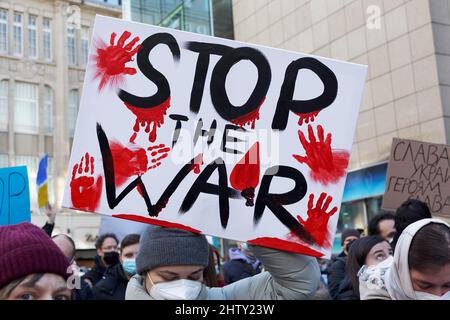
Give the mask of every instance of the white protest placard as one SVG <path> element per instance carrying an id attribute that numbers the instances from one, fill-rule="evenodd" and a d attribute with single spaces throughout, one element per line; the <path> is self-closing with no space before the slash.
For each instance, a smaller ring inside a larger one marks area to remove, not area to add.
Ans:
<path id="1" fill-rule="evenodd" d="M 86 72 L 63 203 L 65 207 L 164 226 L 172 226 L 196 232 L 314 256 L 329 257 L 336 227 L 353 137 L 362 96 L 367 67 L 324 58 L 105 17 L 97 15 L 90 50 L 90 61 Z"/>

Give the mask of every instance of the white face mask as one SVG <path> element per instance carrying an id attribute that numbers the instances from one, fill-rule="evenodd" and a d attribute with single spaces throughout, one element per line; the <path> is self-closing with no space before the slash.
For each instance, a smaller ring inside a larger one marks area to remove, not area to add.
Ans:
<path id="1" fill-rule="evenodd" d="M 416 291 L 415 292 L 415 293 L 417 300 L 450 300 L 450 291 L 446 292 L 444 295 L 440 296 L 424 292 Z"/>
<path id="2" fill-rule="evenodd" d="M 156 300 L 195 300 L 198 296 L 202 288 L 202 283 L 198 281 L 195 281 L 184 279 L 154 284 L 149 274 L 147 274 L 149 279 L 152 284 L 149 294 Z"/>

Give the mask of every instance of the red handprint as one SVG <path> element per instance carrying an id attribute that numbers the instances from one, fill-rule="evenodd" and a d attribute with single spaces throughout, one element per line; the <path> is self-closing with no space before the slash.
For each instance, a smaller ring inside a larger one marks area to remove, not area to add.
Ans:
<path id="1" fill-rule="evenodd" d="M 306 153 L 306 156 L 302 156 L 294 154 L 293 156 L 296 160 L 309 166 L 311 170 L 311 178 L 325 185 L 329 183 L 336 183 L 339 179 L 345 175 L 349 160 L 349 153 L 344 150 L 332 150 L 331 146 L 332 138 L 331 133 L 326 134 L 328 135 L 324 139 L 324 131 L 322 126 L 318 125 L 317 129 L 318 139 L 315 137 L 312 126 L 308 124 L 309 143 L 306 139 L 302 131 L 298 131 L 300 141 Z"/>
<path id="2" fill-rule="evenodd" d="M 304 122 L 305 123 L 313 122 L 318 115 L 319 111 L 314 111 L 316 112 L 306 113 L 307 114 L 295 113 L 299 116 L 299 120 L 298 124 L 301 126 Z"/>
<path id="3" fill-rule="evenodd" d="M 149 154 L 145 149 L 133 145 L 126 147 L 117 142 L 112 142 L 110 145 L 114 166 L 115 182 L 116 186 L 120 186 L 127 181 L 130 176 L 142 175 L 149 170 L 154 169 L 161 165 L 161 161 L 168 156 L 170 149 L 163 144 L 152 146 L 148 148 Z M 149 162 L 149 156 L 150 155 L 151 159 Z"/>
<path id="4" fill-rule="evenodd" d="M 133 46 L 139 41 L 139 37 L 136 37 L 127 44 L 125 46 L 125 42 L 132 34 L 128 31 L 124 31 L 117 42 L 117 44 L 115 44 L 116 33 L 111 33 L 109 46 L 102 42 L 97 46 L 97 54 L 95 57 L 97 69 L 95 76 L 95 78 L 101 78 L 98 88 L 100 92 L 109 81 L 111 86 L 117 86 L 122 82 L 124 74 L 132 75 L 136 74 L 136 68 L 126 67 L 125 64 L 133 60 L 132 58 L 140 48 L 138 44 L 133 50 Z"/>
<path id="5" fill-rule="evenodd" d="M 331 216 L 337 212 L 337 207 L 335 206 L 327 213 L 328 208 L 332 200 L 332 197 L 323 192 L 320 196 L 315 207 L 313 203 L 314 199 L 314 194 L 309 194 L 308 208 L 307 213 L 308 217 L 305 222 L 299 214 L 297 217 L 298 220 L 312 236 L 318 245 L 329 248 L 331 245 L 329 240 L 328 231 L 328 222 Z"/>
<path id="6" fill-rule="evenodd" d="M 103 179 L 100 175 L 94 180 L 94 157 L 90 157 L 88 152 L 84 157 L 81 158 L 80 163 L 75 164 L 72 171 L 72 179 L 70 183 L 72 204 L 75 209 L 84 210 L 94 212 L 98 207 L 100 201 L 102 190 Z M 84 163 L 84 170 L 83 167 L 83 161 Z"/>

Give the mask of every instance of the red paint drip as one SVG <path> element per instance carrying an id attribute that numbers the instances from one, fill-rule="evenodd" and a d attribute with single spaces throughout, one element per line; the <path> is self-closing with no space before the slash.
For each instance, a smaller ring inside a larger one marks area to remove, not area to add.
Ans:
<path id="1" fill-rule="evenodd" d="M 232 120 L 230 121 L 234 124 L 242 127 L 246 125 L 251 124 L 251 129 L 255 129 L 255 124 L 257 119 L 258 121 L 260 116 L 259 111 L 266 98 L 267 97 L 263 97 L 258 107 L 253 111 L 247 114 Z"/>
<path id="2" fill-rule="evenodd" d="M 259 185 L 260 171 L 260 163 L 259 142 L 256 142 L 247 152 L 244 156 L 235 166 L 232 171 L 230 175 L 230 182 L 232 187 L 237 190 L 240 190 L 242 195 L 246 200 L 246 206 L 253 206 L 254 204 L 255 188 Z"/>
<path id="3" fill-rule="evenodd" d="M 298 126 L 299 124 L 300 126 L 304 123 L 306 123 L 313 122 L 318 115 L 320 111 L 314 111 L 316 112 L 306 113 L 307 114 L 295 113 L 295 114 L 299 116 Z"/>
<path id="4" fill-rule="evenodd" d="M 200 173 L 200 166 L 204 164 L 203 158 L 203 154 L 199 154 L 194 158 L 194 162 L 192 164 L 192 169 L 196 175 Z"/>
<path id="5" fill-rule="evenodd" d="M 103 179 L 101 175 L 96 178 L 92 176 L 94 172 L 94 158 L 89 156 L 89 153 L 86 153 L 85 156 L 81 158 L 80 163 L 75 164 L 72 171 L 72 178 L 70 183 L 72 204 L 74 209 L 75 209 L 93 212 L 99 207 L 102 191 Z M 83 173 L 83 159 L 85 164 L 85 168 Z M 91 165 L 91 172 L 89 172 L 89 165 Z"/>
<path id="6" fill-rule="evenodd" d="M 169 222 L 167 221 L 149 218 L 141 216 L 130 214 L 113 214 L 112 216 L 117 218 L 135 221 L 154 225 L 170 228 L 175 228 L 180 229 L 194 233 L 199 234 L 203 233 L 202 232 L 196 229 L 181 224 Z"/>
<path id="7" fill-rule="evenodd" d="M 328 213 L 327 211 L 333 198 L 330 196 L 327 197 L 327 194 L 323 192 L 318 198 L 316 206 L 314 208 L 314 194 L 309 194 L 308 209 L 307 214 L 308 218 L 305 222 L 299 214 L 297 217 L 298 220 L 311 235 L 314 239 L 317 244 L 328 249 L 331 248 L 330 233 L 329 235 L 328 224 L 330 217 L 334 215 L 337 211 L 337 207 L 332 207 Z M 297 238 L 296 234 L 291 233 L 289 238 L 293 239 Z"/>
<path id="8" fill-rule="evenodd" d="M 301 130 L 298 131 L 300 141 L 306 153 L 306 156 L 294 155 L 292 156 L 301 163 L 304 163 L 310 167 L 311 171 L 310 175 L 312 179 L 325 185 L 332 183 L 336 183 L 345 175 L 349 160 L 349 152 L 342 150 L 333 150 L 331 147 L 332 136 L 329 132 L 325 139 L 324 135 L 324 131 L 322 126 L 318 124 L 317 131 L 318 138 L 317 139 L 310 124 L 308 127 L 309 142 Z"/>
<path id="9" fill-rule="evenodd" d="M 149 134 L 149 142 L 155 142 L 157 135 L 157 130 L 164 122 L 164 117 L 168 108 L 170 107 L 170 97 L 159 105 L 151 108 L 138 108 L 131 105 L 125 102 L 126 107 L 136 116 L 136 120 L 133 127 L 134 133 L 130 138 L 130 142 L 134 143 L 141 126 L 145 127 L 144 131 Z"/>
<path id="10" fill-rule="evenodd" d="M 271 248 L 280 250 L 285 251 L 297 253 L 315 257 L 320 257 L 324 256 L 324 254 L 301 244 L 295 243 L 277 238 L 271 237 L 263 237 L 245 241 L 248 243 L 259 246 Z"/>
<path id="11" fill-rule="evenodd" d="M 120 186 L 126 182 L 129 177 L 143 174 L 147 171 L 148 163 L 147 153 L 146 153 L 145 149 L 133 146 L 130 148 L 124 146 L 117 142 L 112 142 L 110 145 L 111 150 L 114 164 L 115 182 L 116 186 Z"/>
<path id="12" fill-rule="evenodd" d="M 134 49 L 133 46 L 139 41 L 139 37 L 136 37 L 127 44 L 125 46 L 125 42 L 132 34 L 128 31 L 124 31 L 115 45 L 115 40 L 116 34 L 112 32 L 109 46 L 100 40 L 96 41 L 96 51 L 97 55 L 93 56 L 96 63 L 96 71 L 94 76 L 96 79 L 100 77 L 100 82 L 98 88 L 99 93 L 108 83 L 112 87 L 118 87 L 124 80 L 124 75 L 132 75 L 136 74 L 136 68 L 126 67 L 126 63 L 133 61 L 133 57 L 141 47 L 138 44 Z"/>

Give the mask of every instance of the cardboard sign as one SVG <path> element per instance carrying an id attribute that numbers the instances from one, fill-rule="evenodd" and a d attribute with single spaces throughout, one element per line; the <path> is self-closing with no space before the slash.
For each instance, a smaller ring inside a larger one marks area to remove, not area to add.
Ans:
<path id="1" fill-rule="evenodd" d="M 367 68 L 360 65 L 153 26 L 97 16 L 90 51 L 91 61 L 87 68 L 63 203 L 67 207 L 143 222 L 186 229 L 195 232 L 316 256 L 329 256 L 336 227 L 353 137 Z"/>
<path id="2" fill-rule="evenodd" d="M 382 209 L 395 211 L 405 200 L 413 198 L 426 202 L 433 216 L 439 218 L 450 219 L 450 162 L 449 158 L 450 152 L 450 147 L 442 144 L 434 144 L 417 141 L 394 138 L 393 140 L 386 178 L 386 191 L 383 197 Z"/>
<path id="3" fill-rule="evenodd" d="M 27 167 L 25 166 L 0 168 L 0 226 L 16 224 L 22 222 L 30 222 L 31 218 L 29 185 L 27 171 Z"/>

